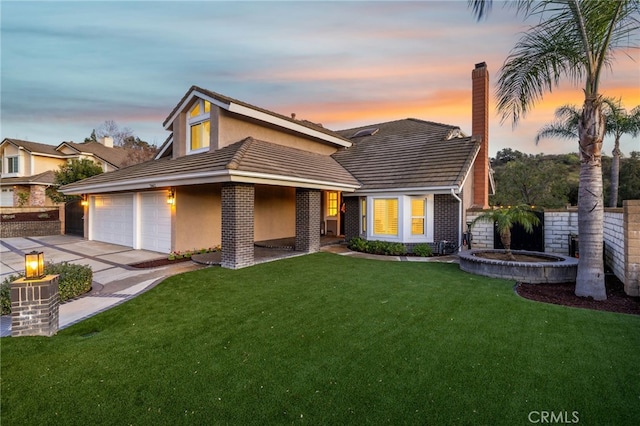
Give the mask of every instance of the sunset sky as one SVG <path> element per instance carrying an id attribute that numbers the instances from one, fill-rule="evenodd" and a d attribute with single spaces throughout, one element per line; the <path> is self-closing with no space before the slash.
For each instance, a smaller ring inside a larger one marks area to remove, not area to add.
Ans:
<path id="1" fill-rule="evenodd" d="M 476 62 L 487 62 L 493 88 L 502 64 L 527 24 L 512 11 L 495 4 L 489 19 L 476 23 L 466 1 L 362 2 L 184 2 L 144 1 L 130 2 L 2 1 L 0 5 L 1 25 L 1 138 L 16 138 L 56 145 L 64 141 L 81 142 L 106 120 L 114 120 L 144 140 L 160 145 L 168 135 L 161 124 L 192 84 L 283 114 L 322 123 L 326 127 L 336 130 L 410 117 L 456 125 L 469 134 L 471 130 L 471 72 Z M 582 88 L 567 84 L 547 96 L 514 130 L 509 123 L 501 124 L 491 99 L 490 156 L 506 147 L 529 153 L 577 152 L 577 141 L 546 140 L 535 146 L 534 136 L 543 124 L 552 121 L 554 109 L 563 104 L 582 105 Z M 628 109 L 640 104 L 640 52 L 635 50 L 617 55 L 613 71 L 605 72 L 601 86 L 604 95 L 621 98 Z M 622 152 L 640 151 L 640 140 L 626 136 L 622 141 Z M 610 155 L 613 143 L 605 138 L 604 152 Z"/>

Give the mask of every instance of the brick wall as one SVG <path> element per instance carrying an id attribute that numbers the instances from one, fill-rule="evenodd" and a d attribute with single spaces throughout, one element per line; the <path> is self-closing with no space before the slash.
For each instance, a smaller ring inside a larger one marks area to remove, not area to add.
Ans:
<path id="1" fill-rule="evenodd" d="M 625 230 L 624 241 L 624 247 L 625 278 L 623 281 L 625 284 L 625 292 L 631 296 L 640 296 L 640 200 L 625 200 L 623 203 L 623 211 L 624 217 L 623 222 L 623 226 Z"/>
<path id="2" fill-rule="evenodd" d="M 544 212 L 544 224 L 545 252 L 565 255 L 569 255 L 569 235 L 578 235 L 578 215 L 577 210 L 548 210 Z"/>
<path id="3" fill-rule="evenodd" d="M 296 188 L 296 221 L 295 250 L 311 253 L 319 251 L 320 247 L 320 232 L 321 210 L 321 194 L 319 190 Z"/>
<path id="4" fill-rule="evenodd" d="M 604 216 L 604 249 L 605 263 L 620 280 L 624 283 L 625 267 L 624 256 L 625 248 L 624 233 L 625 235 L 623 213 L 622 209 L 605 209 Z"/>
<path id="5" fill-rule="evenodd" d="M 26 281 L 22 279 L 18 279 L 11 284 L 11 302 L 12 312 L 11 316 L 12 322 L 11 333 L 12 337 L 25 336 L 51 336 L 57 333 L 59 326 L 59 308 L 58 275 L 49 275 L 38 281 Z"/>
<path id="6" fill-rule="evenodd" d="M 0 226 L 0 238 L 21 237 L 59 235 L 63 234 L 62 223 L 59 219 L 58 221 L 27 221 L 23 222 L 1 221 Z"/>
<path id="7" fill-rule="evenodd" d="M 222 241 L 221 266 L 230 269 L 236 269 L 253 265 L 254 261 L 254 206 L 255 190 L 253 184 L 233 184 L 229 183 L 222 186 L 221 202 L 222 206 L 222 224 L 221 237 Z"/>
<path id="8" fill-rule="evenodd" d="M 459 201 L 450 195 L 446 194 L 438 194 L 434 196 L 434 240 L 436 244 L 440 241 L 445 240 L 457 243 L 459 239 L 459 227 L 458 223 L 459 213 Z"/>
<path id="9" fill-rule="evenodd" d="M 363 198 L 359 197 L 344 197 L 345 209 L 346 209 L 344 218 L 345 222 L 345 240 L 348 241 L 356 237 L 360 236 L 360 203 Z"/>

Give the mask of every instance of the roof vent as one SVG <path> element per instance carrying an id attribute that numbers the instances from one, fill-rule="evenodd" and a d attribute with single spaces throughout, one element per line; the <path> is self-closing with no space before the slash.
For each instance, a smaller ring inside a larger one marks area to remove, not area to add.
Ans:
<path id="1" fill-rule="evenodd" d="M 364 129 L 361 129 L 351 136 L 352 139 L 355 138 L 375 135 L 379 130 L 379 128 L 368 128 Z"/>

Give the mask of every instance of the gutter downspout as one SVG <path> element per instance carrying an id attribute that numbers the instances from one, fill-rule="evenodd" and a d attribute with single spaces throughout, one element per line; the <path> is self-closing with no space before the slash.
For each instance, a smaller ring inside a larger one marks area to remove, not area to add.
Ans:
<path id="1" fill-rule="evenodd" d="M 462 242 L 462 214 L 463 216 L 462 207 L 462 199 L 455 193 L 453 188 L 451 188 L 451 194 L 459 203 L 459 215 L 458 220 L 459 224 L 458 243 L 457 250 L 461 252 Z"/>

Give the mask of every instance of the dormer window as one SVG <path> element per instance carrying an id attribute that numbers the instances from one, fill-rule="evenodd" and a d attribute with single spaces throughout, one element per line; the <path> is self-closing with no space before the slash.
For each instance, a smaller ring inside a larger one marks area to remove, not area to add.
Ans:
<path id="1" fill-rule="evenodd" d="M 198 99 L 190 109 L 188 115 L 188 126 L 189 128 L 187 144 L 189 153 L 201 152 L 208 150 L 210 142 L 210 102 L 200 99 Z"/>

